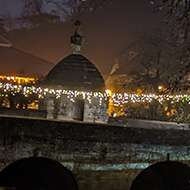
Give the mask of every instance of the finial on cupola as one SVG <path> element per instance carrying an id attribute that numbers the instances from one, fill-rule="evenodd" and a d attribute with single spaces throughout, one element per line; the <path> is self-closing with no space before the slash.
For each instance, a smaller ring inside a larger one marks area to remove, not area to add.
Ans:
<path id="1" fill-rule="evenodd" d="M 76 20 L 74 26 L 75 24 L 75 32 L 73 36 L 72 35 L 70 39 L 71 45 L 73 48 L 73 54 L 80 54 L 81 48 L 83 42 L 83 38 L 80 34 L 79 28 L 80 30 L 81 22 L 78 20 Z"/>

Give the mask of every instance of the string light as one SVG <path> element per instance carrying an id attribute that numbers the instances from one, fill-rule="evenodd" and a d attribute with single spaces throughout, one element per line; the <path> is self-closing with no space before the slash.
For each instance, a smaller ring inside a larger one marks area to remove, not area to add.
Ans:
<path id="1" fill-rule="evenodd" d="M 70 99 L 70 101 L 74 102 L 76 98 L 80 98 L 85 99 L 90 103 L 96 99 L 98 100 L 100 106 L 103 102 L 109 100 L 110 103 L 115 106 L 121 106 L 128 103 L 150 103 L 154 100 L 158 101 L 161 105 L 165 102 L 175 103 L 180 102 L 184 103 L 186 102 L 190 104 L 190 95 L 186 94 L 171 95 L 167 94 L 158 95 L 154 94 L 140 94 L 118 93 L 114 93 L 108 90 L 107 89 L 104 93 L 98 92 L 89 92 L 73 90 L 59 89 L 47 88 L 31 86 L 27 86 L 17 85 L 9 83 L 0 83 L 0 96 L 6 96 L 6 98 L 10 92 L 14 97 L 17 93 L 20 93 L 27 97 L 34 94 L 38 96 L 38 98 L 43 98 L 47 96 L 55 96 L 57 99 L 63 96 L 64 96 L 69 99 Z"/>

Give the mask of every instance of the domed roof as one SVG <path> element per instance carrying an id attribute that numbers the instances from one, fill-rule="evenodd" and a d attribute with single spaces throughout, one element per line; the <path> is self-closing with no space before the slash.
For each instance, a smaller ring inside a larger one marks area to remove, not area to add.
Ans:
<path id="1" fill-rule="evenodd" d="M 71 54 L 59 62 L 49 73 L 46 78 L 45 83 L 47 85 L 52 85 L 61 86 L 65 88 L 66 89 L 76 90 L 95 91 L 101 91 L 105 90 L 105 85 L 104 80 L 101 74 L 98 70 L 94 65 L 93 63 L 92 63 L 82 55 L 80 54 Z"/>

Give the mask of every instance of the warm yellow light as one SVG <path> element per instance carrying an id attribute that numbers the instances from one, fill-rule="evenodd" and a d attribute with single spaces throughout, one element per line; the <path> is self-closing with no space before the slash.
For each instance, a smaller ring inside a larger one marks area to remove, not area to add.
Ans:
<path id="1" fill-rule="evenodd" d="M 162 84 L 161 86 L 160 84 L 158 87 L 158 90 L 162 90 L 163 88 Z"/>
<path id="2" fill-rule="evenodd" d="M 107 95 L 108 94 L 110 97 L 112 93 L 111 92 L 109 89 L 105 89 L 107 90 L 105 91 Z"/>
<path id="3" fill-rule="evenodd" d="M 36 79 L 35 78 L 27 77 L 12 76 L 0 76 L 0 79 L 5 80 L 12 80 L 12 81 L 17 83 L 20 84 L 27 83 L 25 84 L 30 83 L 36 84 L 35 83 Z"/>

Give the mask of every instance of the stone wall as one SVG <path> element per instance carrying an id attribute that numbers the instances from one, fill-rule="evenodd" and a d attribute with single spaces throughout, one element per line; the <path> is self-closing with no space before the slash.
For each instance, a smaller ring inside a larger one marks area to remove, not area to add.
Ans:
<path id="1" fill-rule="evenodd" d="M 97 98 L 93 98 L 89 104 L 89 101 L 85 99 L 83 101 L 82 97 L 78 97 L 73 99 L 73 101 L 72 101 L 65 96 L 61 96 L 61 97 L 57 99 L 53 96 L 50 96 L 43 99 L 43 107 L 41 104 L 38 108 L 47 110 L 47 118 L 50 119 L 68 120 L 72 121 L 75 120 L 79 120 L 87 122 L 100 123 L 107 123 L 109 117 L 108 114 L 108 100 L 102 100 L 102 104 L 100 106 L 99 101 Z M 75 118 L 78 114 L 82 116 L 78 118 L 79 119 Z M 77 104 L 77 100 L 80 103 L 82 102 L 82 108 L 80 104 L 79 104 Z M 76 114 L 77 110 L 82 113 L 77 113 Z"/>
<path id="2" fill-rule="evenodd" d="M 47 116 L 47 111 L 45 110 L 41 110 L 27 109 L 11 108 L 1 107 L 0 110 L 0 115 L 7 115 L 11 116 L 9 115 L 16 116 L 33 117 L 37 118 L 35 117 L 46 118 Z"/>
<path id="3" fill-rule="evenodd" d="M 129 190 L 131 184 L 140 171 L 159 161 L 164 161 L 168 159 L 178 161 L 189 164 L 190 160 L 190 144 L 189 131 L 179 130 L 151 129 L 147 129 L 127 127 L 121 127 L 110 125 L 75 122 L 61 122 L 53 120 L 15 118 L 7 117 L 0 117 L 0 171 L 11 163 L 22 158 L 34 156 L 40 156 L 50 158 L 59 162 L 69 169 L 73 174 L 77 181 L 80 190 L 84 190 L 89 189 L 93 190 L 97 189 L 108 190 Z"/>

